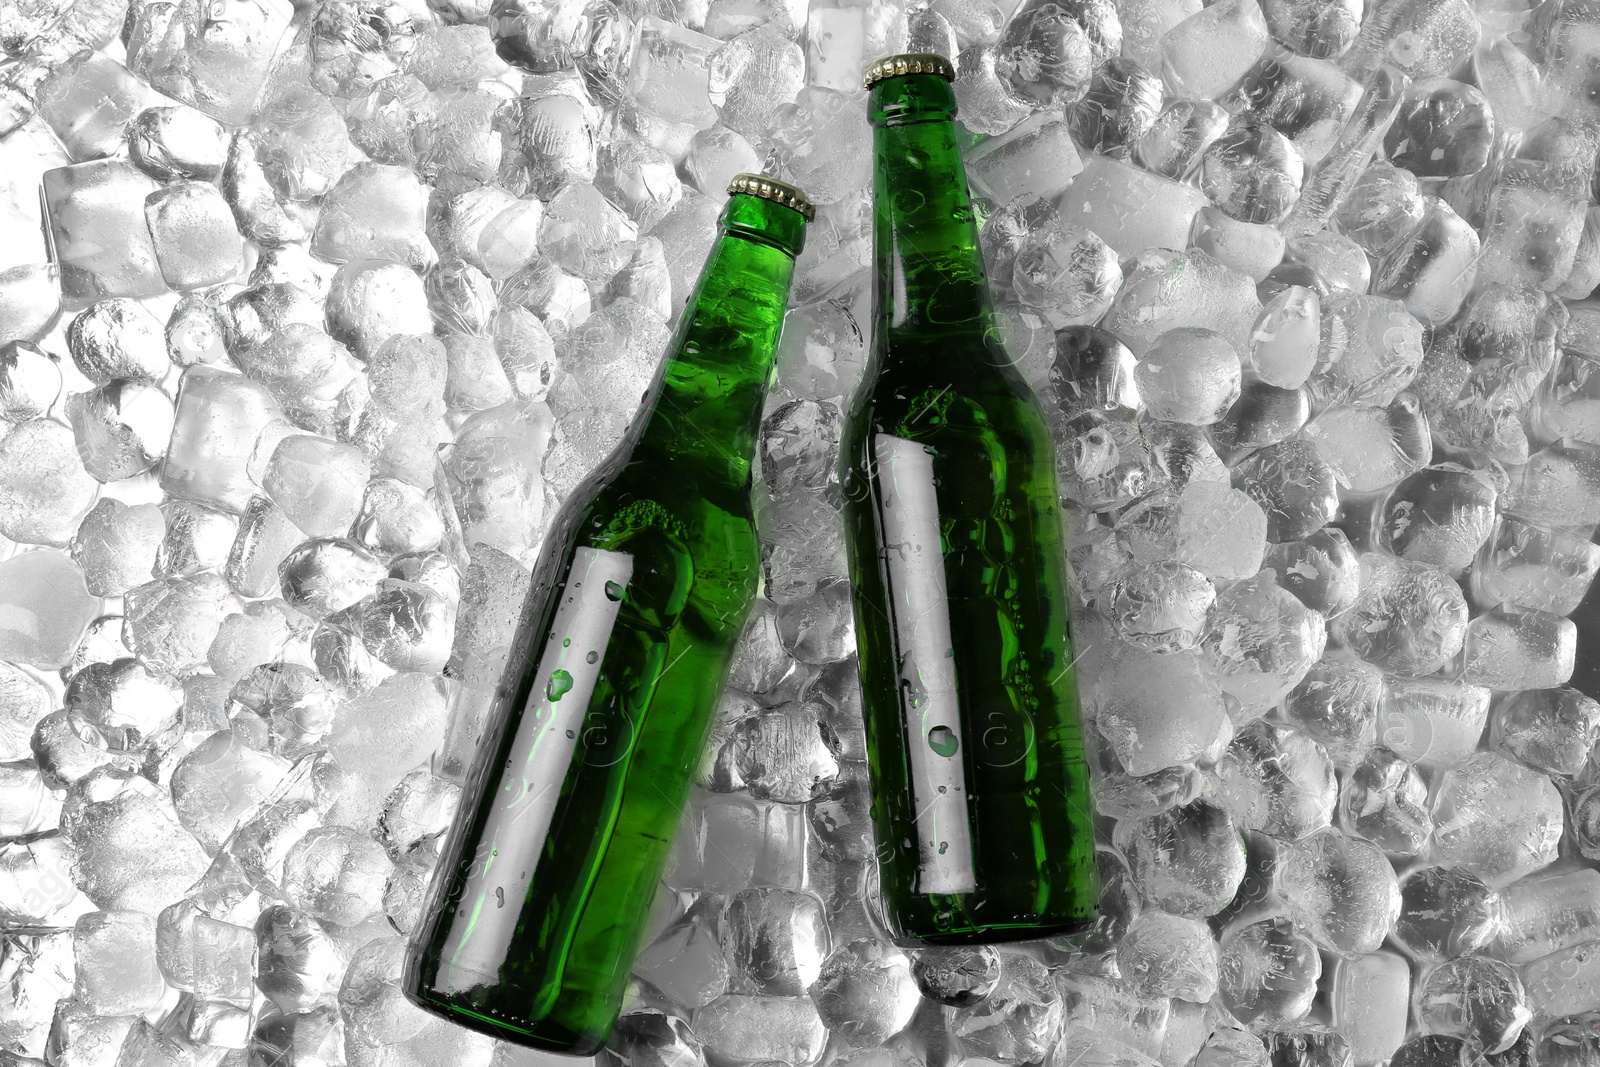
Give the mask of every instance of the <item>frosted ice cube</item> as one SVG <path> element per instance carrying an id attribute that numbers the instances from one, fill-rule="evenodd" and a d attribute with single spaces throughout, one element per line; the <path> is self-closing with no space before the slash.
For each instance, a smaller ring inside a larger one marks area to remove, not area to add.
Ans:
<path id="1" fill-rule="evenodd" d="M 1361 661 L 1324 658 L 1312 666 L 1300 683 L 1286 698 L 1285 711 L 1289 720 L 1324 745 L 1338 766 L 1348 767 L 1358 762 L 1374 742 L 1374 727 L 1385 690 L 1383 674 L 1376 668 Z"/>
<path id="2" fill-rule="evenodd" d="M 1284 853 L 1279 891 L 1295 924 L 1322 947 L 1351 960 L 1376 950 L 1390 932 L 1400 909 L 1400 896 L 1392 867 L 1378 846 L 1368 841 L 1347 837 L 1336 829 L 1326 829 L 1290 846 Z"/>
<path id="3" fill-rule="evenodd" d="M 221 577 L 212 572 L 187 577 L 157 579 L 129 590 L 125 597 L 125 636 L 129 646 L 152 667 L 171 673 L 183 673 L 204 664 L 210 647 L 224 618 L 241 610 L 240 604 Z"/>
<path id="4" fill-rule="evenodd" d="M 672 847 L 665 883 L 674 888 L 707 892 L 734 893 L 754 883 L 798 889 L 806 883 L 805 815 L 802 807 L 757 800 L 747 796 L 696 791 L 693 795 Z"/>
<path id="5" fill-rule="evenodd" d="M 1567 776 L 1576 774 L 1583 770 L 1589 751 L 1600 738 L 1600 704 L 1574 688 L 1563 687 L 1554 689 L 1538 689 L 1508 694 L 1498 703 L 1493 716 L 1493 738 L 1498 746 L 1526 765 L 1549 774 Z"/>
<path id="6" fill-rule="evenodd" d="M 1249 350 L 1252 327 L 1261 309 L 1253 280 L 1222 265 L 1203 251 L 1193 249 L 1170 256 L 1156 255 L 1141 258 L 1130 268 L 1114 305 L 1101 325 L 1125 343 L 1140 359 L 1159 336 L 1176 327 L 1209 329 L 1224 338 L 1237 353 Z M 1108 238 L 1108 242 L 1122 255 L 1130 256 L 1146 247 L 1126 248 Z M 1069 223 L 1077 222 L 1071 209 L 1069 204 L 1063 205 L 1062 218 Z M 1134 214 L 1157 214 L 1138 206 Z M 1183 227 L 1186 241 L 1188 222 Z"/>
<path id="7" fill-rule="evenodd" d="M 352 926 L 373 915 L 381 904 L 382 887 L 391 869 L 391 862 L 380 845 L 366 834 L 346 827 L 329 826 L 311 830 L 291 849 L 285 861 L 282 888 L 290 904 L 321 920 L 343 926 Z"/>
<path id="8" fill-rule="evenodd" d="M 668 121 L 692 123 L 701 130 L 709 127 L 717 116 L 710 99 L 709 74 L 712 56 L 723 44 L 717 39 L 651 16 L 647 16 L 641 20 L 629 78 L 629 89 L 635 101 Z M 834 88 L 853 88 L 859 76 L 859 60 L 849 85 Z"/>
<path id="9" fill-rule="evenodd" d="M 446 725 L 447 708 L 436 678 L 420 673 L 401 672 L 341 706 L 327 737 L 328 750 L 346 774 L 345 790 L 328 819 L 362 826 L 373 819 L 396 784 L 440 746 Z"/>
<path id="10" fill-rule="evenodd" d="M 1333 470 L 1341 486 L 1367 493 L 1388 486 L 1420 470 L 1432 458 L 1432 441 L 1427 420 L 1420 401 L 1411 393 L 1402 393 L 1385 408 L 1339 405 L 1326 409 L 1305 428 L 1304 436 L 1315 444 L 1319 455 Z"/>
<path id="11" fill-rule="evenodd" d="M 720 123 L 749 137 L 757 136 L 770 125 L 777 108 L 793 100 L 805 83 L 805 56 L 800 47 L 769 26 L 761 26 L 744 33 L 718 48 L 707 64 L 709 101 L 716 107 Z"/>
<path id="12" fill-rule="evenodd" d="M 227 202 L 213 184 L 200 181 L 181 181 L 166 185 L 146 197 L 144 213 L 160 272 L 167 286 L 177 290 L 190 290 L 230 280 L 240 273 L 244 265 L 244 249 Z"/>
<path id="13" fill-rule="evenodd" d="M 237 535 L 224 568 L 225 577 L 233 590 L 247 597 L 264 596 L 278 592 L 279 584 L 278 567 L 292 548 L 305 539 L 305 535 L 284 516 L 282 510 L 264 496 L 254 496 L 244 508 Z"/>
<path id="14" fill-rule="evenodd" d="M 36 91 L 35 97 L 40 116 L 47 122 L 75 161 L 91 160 L 114 155 L 121 146 L 125 127 L 143 108 L 159 102 L 161 98 L 122 65 L 103 53 L 93 52 L 81 58 L 58 66 Z"/>
<path id="15" fill-rule="evenodd" d="M 1428 196 L 1421 227 L 1415 231 L 1407 244 L 1391 255 L 1374 278 L 1373 290 L 1403 300 L 1408 311 L 1430 325 L 1442 325 L 1455 315 L 1476 280 L 1480 258 L 1479 234 L 1445 202 Z M 1576 227 L 1581 233 L 1583 219 L 1579 214 Z M 1491 280 L 1510 280 L 1497 274 Z M 1572 235 L 1574 250 L 1578 233 Z M 1504 210 L 1515 213 L 1509 204 Z"/>
<path id="16" fill-rule="evenodd" d="M 1219 420 L 1240 396 L 1241 371 L 1238 356 L 1227 339 L 1210 330 L 1190 327 L 1176 327 L 1156 337 L 1142 355 L 1134 371 L 1134 382 L 1147 409 L 1156 419 L 1207 426 Z"/>
<path id="17" fill-rule="evenodd" d="M 1600 521 L 1600 448 L 1575 442 L 1559 441 L 1529 456 L 1520 481 L 1513 480 L 1502 506 L 1505 511 L 1528 523 L 1553 527 L 1585 525 Z"/>
<path id="18" fill-rule="evenodd" d="M 175 679 L 149 670 L 142 662 L 129 658 L 120 658 L 108 663 L 89 663 L 73 675 L 63 700 L 70 722 L 83 738 L 115 750 L 136 749 L 172 725 L 183 701 L 182 689 Z"/>
<path id="19" fill-rule="evenodd" d="M 226 160 L 228 133 L 221 124 L 196 109 L 180 106 L 149 106 L 134 117 L 126 130 L 130 160 L 157 180 L 192 179 L 211 181 L 219 176 Z"/>
<path id="20" fill-rule="evenodd" d="M 1303 438 L 1291 440 L 1256 451 L 1235 466 L 1230 477 L 1234 487 L 1250 496 L 1267 515 L 1267 540 L 1274 542 L 1293 541 L 1307 537 L 1326 526 L 1337 513 L 1338 502 L 1333 471 L 1320 457 L 1311 443 Z"/>
<path id="21" fill-rule="evenodd" d="M 371 460 L 356 447 L 308 435 L 294 435 L 282 439 L 273 452 L 262 479 L 264 491 L 284 512 L 286 518 L 310 536 L 339 535 L 349 530 L 359 511 L 370 473 Z"/>
<path id="22" fill-rule="evenodd" d="M 1498 943 L 1509 963 L 1521 965 L 1567 948 L 1593 940 L 1600 927 L 1600 872 L 1586 868 L 1558 875 L 1525 879 L 1505 888 L 1502 893 L 1504 924 Z"/>
<path id="23" fill-rule="evenodd" d="M 104 1015 L 124 1015 L 139 1014 L 157 1007 L 166 993 L 166 985 L 156 963 L 156 925 L 153 916 L 134 911 L 100 911 L 79 917 L 73 932 L 73 944 L 76 960 L 73 996 L 77 1004 L 86 1010 Z"/>
<path id="24" fill-rule="evenodd" d="M 1413 379 L 1423 358 L 1422 325 L 1396 300 L 1360 295 L 1339 295 L 1322 302 L 1322 346 L 1318 354 L 1318 365 L 1309 383 L 1315 399 L 1326 403 L 1340 401 L 1369 406 L 1388 406 Z"/>
<path id="25" fill-rule="evenodd" d="M 1207 206 L 1197 212 L 1190 244 L 1210 255 L 1226 266 L 1259 281 L 1267 276 L 1284 259 L 1284 240 L 1282 232 L 1272 225 L 1243 221 L 1231 217 L 1215 207 Z"/>
<path id="26" fill-rule="evenodd" d="M 327 299 L 327 333 L 350 348 L 357 358 L 370 363 L 385 343 L 395 336 L 430 335 L 433 327 L 422 280 L 411 270 L 398 264 L 367 260 L 355 260 L 342 265 L 335 275 Z"/>

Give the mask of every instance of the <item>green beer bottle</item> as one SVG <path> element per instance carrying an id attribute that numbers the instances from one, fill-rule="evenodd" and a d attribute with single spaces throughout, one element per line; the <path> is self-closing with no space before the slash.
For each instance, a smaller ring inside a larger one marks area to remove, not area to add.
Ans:
<path id="1" fill-rule="evenodd" d="M 813 209 L 798 189 L 765 178 L 743 174 L 733 181 L 718 236 L 659 372 L 621 446 L 572 494 L 545 539 L 510 659 L 433 884 L 429 908 L 413 936 L 403 985 L 409 998 L 432 1012 L 502 1039 L 553 1051 L 590 1055 L 604 1043 L 615 1021 L 645 923 L 757 582 L 759 557 L 750 497 L 751 470 L 761 414 L 794 268 Z"/>
<path id="2" fill-rule="evenodd" d="M 994 316 L 956 131 L 952 65 L 940 55 L 900 55 L 872 65 L 866 76 L 875 144 L 874 336 L 866 379 L 854 401 L 841 438 L 847 552 L 851 571 L 884 914 L 894 935 L 909 942 L 960 944 L 1042 937 L 1082 930 L 1092 921 L 1098 892 L 1089 792 L 1068 625 L 1066 563 L 1051 437 L 1037 402 L 1003 349 Z"/>

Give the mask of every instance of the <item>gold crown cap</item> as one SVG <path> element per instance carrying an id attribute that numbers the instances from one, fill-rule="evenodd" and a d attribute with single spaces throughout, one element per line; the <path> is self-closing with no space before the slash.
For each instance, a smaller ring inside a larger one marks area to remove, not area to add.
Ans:
<path id="1" fill-rule="evenodd" d="M 732 178 L 727 190 L 729 195 L 740 193 L 756 196 L 782 204 L 799 212 L 808 222 L 814 219 L 816 209 L 803 191 L 796 186 L 757 174 L 741 173 Z"/>
<path id="2" fill-rule="evenodd" d="M 864 74 L 864 85 L 867 89 L 888 78 L 913 74 L 934 74 L 953 81 L 956 73 L 954 66 L 948 58 L 941 55 L 928 53 L 910 53 L 890 56 L 869 64 Z"/>

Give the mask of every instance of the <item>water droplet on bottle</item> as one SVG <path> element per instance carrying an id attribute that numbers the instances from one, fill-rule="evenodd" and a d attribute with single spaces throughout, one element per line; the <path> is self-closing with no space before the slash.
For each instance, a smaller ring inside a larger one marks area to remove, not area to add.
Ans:
<path id="1" fill-rule="evenodd" d="M 598 661 L 599 655 L 597 651 L 591 650 L 586 654 L 586 663 L 593 664 Z"/>
<path id="2" fill-rule="evenodd" d="M 562 645 L 563 648 L 570 647 L 571 641 L 571 637 L 563 638 Z"/>
<path id="3" fill-rule="evenodd" d="M 623 598 L 625 590 L 622 585 L 614 581 L 607 581 L 605 585 L 605 593 L 608 599 L 612 601 L 619 601 Z"/>
<path id="4" fill-rule="evenodd" d="M 949 846 L 947 841 L 941 841 L 938 845 L 938 854 L 942 855 L 946 854 Z"/>
<path id="5" fill-rule="evenodd" d="M 562 696 L 573 688 L 574 681 L 570 673 L 564 669 L 557 669 L 552 674 L 546 688 L 546 697 L 552 702 L 559 701 Z"/>
<path id="6" fill-rule="evenodd" d="M 503 887 L 497 886 L 495 890 L 496 904 L 497 908 L 504 908 L 505 896 Z"/>
<path id="7" fill-rule="evenodd" d="M 953 730 L 946 726 L 940 725 L 932 728 L 928 731 L 927 738 L 930 746 L 936 754 L 947 757 L 952 756 L 956 753 L 959 741 Z"/>

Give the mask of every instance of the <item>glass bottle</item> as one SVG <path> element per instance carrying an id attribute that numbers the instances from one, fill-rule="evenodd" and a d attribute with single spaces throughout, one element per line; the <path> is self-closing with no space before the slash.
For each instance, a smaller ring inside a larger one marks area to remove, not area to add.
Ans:
<path id="1" fill-rule="evenodd" d="M 851 569 L 882 899 L 892 935 L 907 942 L 963 944 L 1043 937 L 1080 931 L 1093 920 L 1097 887 L 1089 792 L 1067 614 L 1066 561 L 1051 437 L 1036 400 L 1005 352 L 995 320 L 956 131 L 952 65 L 940 55 L 906 55 L 874 63 L 866 76 L 875 146 L 874 334 L 866 380 L 854 400 L 841 440 L 847 552 Z"/>
<path id="2" fill-rule="evenodd" d="M 544 541 L 511 655 L 440 861 L 428 909 L 413 936 L 404 979 L 405 992 L 416 1004 L 458 1023 L 516 1043 L 583 1056 L 597 1051 L 612 1028 L 731 658 L 758 585 L 759 557 L 750 498 L 751 469 L 761 414 L 794 268 L 812 208 L 799 190 L 760 176 L 734 178 L 712 250 L 662 365 L 624 441 L 569 498 Z"/>

